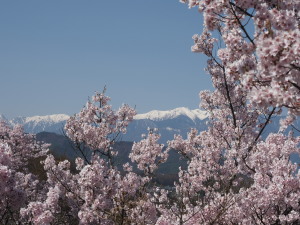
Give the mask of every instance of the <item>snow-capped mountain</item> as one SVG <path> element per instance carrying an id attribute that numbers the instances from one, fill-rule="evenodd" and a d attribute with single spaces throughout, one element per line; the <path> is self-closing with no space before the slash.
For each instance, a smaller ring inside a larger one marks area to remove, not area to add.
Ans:
<path id="1" fill-rule="evenodd" d="M 134 117 L 136 119 L 134 120 L 148 119 L 154 121 L 160 121 L 169 119 L 173 119 L 180 116 L 185 116 L 194 121 L 198 119 L 202 120 L 206 118 L 207 118 L 207 112 L 205 111 L 199 110 L 201 109 L 189 110 L 190 109 L 183 107 L 179 107 L 181 108 L 172 109 L 174 110 L 164 111 L 154 110 L 144 114 L 139 114 Z"/>
<path id="2" fill-rule="evenodd" d="M 192 110 L 182 107 L 167 111 L 154 110 L 143 114 L 138 114 L 134 117 L 134 121 L 129 126 L 126 134 L 121 137 L 121 140 L 126 141 L 140 141 L 142 134 L 147 133 L 147 128 L 157 128 L 162 137 L 161 142 L 165 143 L 169 140 L 173 139 L 174 134 L 180 134 L 185 137 L 188 131 L 192 128 L 196 128 L 203 131 L 206 127 L 205 123 L 207 116 L 206 112 L 199 109 Z M 17 117 L 11 120 L 7 120 L 4 116 L 0 115 L 0 120 L 3 119 L 13 126 L 17 124 L 23 125 L 26 133 L 38 133 L 43 131 L 52 132 L 59 134 L 61 134 L 65 123 L 69 116 L 64 114 L 55 114 L 55 115 L 24 117 Z"/>
<path id="3" fill-rule="evenodd" d="M 60 134 L 62 133 L 62 130 L 67 119 L 69 119 L 69 116 L 65 114 L 55 114 L 53 115 L 40 116 L 24 117 L 17 117 L 13 119 L 8 121 L 10 125 L 14 126 L 15 125 L 19 124 L 23 125 L 25 132 L 30 133 L 38 133 L 43 131 L 52 132 Z"/>

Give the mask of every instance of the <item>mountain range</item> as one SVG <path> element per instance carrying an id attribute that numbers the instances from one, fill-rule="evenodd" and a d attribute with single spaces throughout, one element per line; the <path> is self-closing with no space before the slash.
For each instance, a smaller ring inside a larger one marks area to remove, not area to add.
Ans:
<path id="1" fill-rule="evenodd" d="M 141 141 L 142 134 L 148 133 L 147 128 L 155 129 L 156 128 L 161 135 L 160 143 L 166 144 L 168 140 L 172 140 L 175 134 L 178 134 L 186 138 L 187 134 L 191 128 L 196 128 L 200 131 L 206 130 L 208 117 L 206 112 L 198 109 L 190 110 L 187 108 L 182 107 L 167 111 L 161 111 L 155 110 L 142 114 L 137 114 L 127 128 L 127 133 L 121 137 L 115 147 L 118 149 L 122 149 L 123 154 L 120 155 L 120 162 L 128 160 L 128 156 L 133 142 Z M 62 135 L 64 126 L 67 120 L 71 116 L 63 114 L 55 114 L 55 115 L 24 117 L 17 117 L 10 120 L 6 119 L 3 115 L 0 115 L 0 120 L 4 120 L 12 126 L 19 124 L 23 125 L 25 132 L 37 134 L 37 139 L 51 144 L 51 151 L 57 155 L 62 157 L 73 158 L 77 157 L 70 144 L 70 142 L 66 137 Z M 160 173 L 175 174 L 177 171 L 179 166 L 184 166 L 185 164 L 177 153 L 173 152 L 170 156 L 170 158 L 161 169 Z M 263 138 L 265 138 L 269 132 L 278 132 L 279 122 L 281 118 L 278 116 L 273 118 L 271 123 L 263 133 Z M 291 154 L 291 161 L 293 162 L 300 163 L 300 157 L 296 154 Z M 298 119 L 296 126 L 300 127 L 299 121 Z"/>
<path id="2" fill-rule="evenodd" d="M 164 111 L 155 110 L 142 114 L 137 114 L 127 128 L 127 133 L 120 137 L 119 141 L 123 141 L 136 142 L 141 140 L 143 134 L 146 134 L 148 128 L 152 129 L 156 128 L 161 135 L 160 143 L 166 144 L 168 140 L 172 140 L 175 134 L 181 135 L 184 139 L 192 127 L 202 131 L 207 129 L 207 124 L 208 116 L 207 112 L 199 109 L 190 110 L 189 108 L 181 107 L 172 110 Z M 54 114 L 54 115 L 23 117 L 17 117 L 10 120 L 6 119 L 4 115 L 0 115 L 0 120 L 4 120 L 12 126 L 19 124 L 23 125 L 25 132 L 36 134 L 42 132 L 50 132 L 58 134 L 63 134 L 64 125 L 71 116 L 64 114 Z M 263 138 L 265 138 L 269 132 L 278 132 L 279 124 L 282 117 L 278 116 L 272 118 L 272 122 L 268 125 L 263 134 Z M 296 120 L 296 127 L 300 127 L 300 120 Z M 296 129 L 295 133 L 299 133 Z"/>
<path id="3" fill-rule="evenodd" d="M 186 138 L 188 131 L 192 128 L 196 128 L 203 131 L 206 127 L 207 113 L 199 109 L 192 110 L 182 107 L 171 110 L 165 111 L 154 110 L 143 114 L 137 114 L 127 128 L 127 133 L 121 137 L 120 141 L 137 141 L 141 140 L 142 134 L 148 133 L 147 128 L 153 129 L 156 128 L 161 135 L 160 143 L 165 143 L 173 138 L 175 134 L 179 134 Z M 12 126 L 19 124 L 23 125 L 25 132 L 29 133 L 52 132 L 58 134 L 62 134 L 65 123 L 70 116 L 65 114 L 54 114 L 54 115 L 23 117 L 17 117 L 10 120 L 6 119 L 4 115 L 0 115 L 0 119 L 4 120 Z"/>

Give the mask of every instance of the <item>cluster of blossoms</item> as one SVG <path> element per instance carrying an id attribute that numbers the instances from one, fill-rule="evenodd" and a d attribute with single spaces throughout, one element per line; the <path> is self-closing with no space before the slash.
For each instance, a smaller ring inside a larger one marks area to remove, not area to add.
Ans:
<path id="1" fill-rule="evenodd" d="M 168 149 L 167 151 L 163 151 L 164 146 L 163 144 L 159 144 L 158 141 L 160 139 L 160 135 L 151 130 L 150 129 L 148 136 L 143 140 L 137 143 L 133 144 L 132 150 L 129 156 L 131 158 L 132 162 L 136 162 L 137 164 L 138 169 L 143 170 L 146 175 L 151 174 L 157 169 L 159 164 L 164 162 L 167 160 L 168 156 Z"/>
<path id="2" fill-rule="evenodd" d="M 261 108 L 267 108 L 271 106 L 284 107 L 288 109 L 290 114 L 300 116 L 300 100 L 299 96 L 300 86 L 300 63 L 299 59 L 300 53 L 300 25 L 299 2 L 290 0 L 286 1 L 268 1 L 264 0 L 246 1 L 228 1 L 216 0 L 210 1 L 188 0 L 182 0 L 181 2 L 187 2 L 190 7 L 198 7 L 200 12 L 204 14 L 204 30 L 201 36 L 194 35 L 195 44 L 192 48 L 192 51 L 204 53 L 213 60 L 214 64 L 219 64 L 219 70 L 222 69 L 225 73 L 230 75 L 243 84 L 242 88 L 247 89 L 247 98 Z M 213 45 L 217 40 L 211 37 L 213 31 L 219 32 L 222 37 L 220 43 L 225 44 L 225 48 L 221 48 L 217 50 L 217 57 L 213 53 Z"/>
<path id="3" fill-rule="evenodd" d="M 87 102 L 86 107 L 82 109 L 80 113 L 75 115 L 68 120 L 65 127 L 66 133 L 70 139 L 76 143 L 80 144 L 81 143 L 94 150 L 94 152 L 98 152 L 109 157 L 114 153 L 110 148 L 117 139 L 120 134 L 126 132 L 126 127 L 128 126 L 129 122 L 133 120 L 133 116 L 136 114 L 135 110 L 131 108 L 127 105 L 123 105 L 117 112 L 113 111 L 111 105 L 107 104 L 111 99 L 103 94 L 105 93 L 97 93 L 92 97 L 92 101 Z"/>
<path id="4" fill-rule="evenodd" d="M 45 148 L 34 141 L 33 137 L 24 133 L 20 127 L 11 128 L 0 122 L 0 193 L 2 197 L 0 201 L 0 217 L 5 223 L 42 224 L 181 224 L 300 224 L 300 172 L 297 164 L 292 163 L 290 159 L 291 154 L 300 155 L 300 130 L 297 125 L 300 108 L 300 30 L 300 2 L 293 0 L 282 1 L 274 0 L 238 0 L 234 1 L 214 0 L 180 0 L 192 7 L 197 7 L 204 16 L 204 30 L 202 34 L 193 36 L 194 43 L 191 51 L 203 53 L 208 57 L 207 70 L 212 79 L 215 91 L 204 91 L 200 93 L 201 107 L 208 112 L 208 129 L 202 132 L 192 129 L 186 139 L 178 135 L 168 142 L 167 151 L 159 142 L 160 135 L 151 130 L 146 138 L 134 144 L 129 157 L 145 175 L 135 171 L 129 162 L 123 165 L 122 170 L 115 165 L 115 155 L 114 144 L 125 130 L 135 114 L 135 110 L 125 105 L 115 112 L 109 104 L 109 98 L 103 93 L 97 93 L 80 112 L 69 119 L 65 127 L 67 136 L 74 142 L 74 147 L 81 157 L 76 159 L 76 170 L 72 170 L 69 160 L 58 162 L 49 154 L 43 162 L 47 177 L 42 186 L 38 181 L 26 168 L 29 159 L 42 156 Z M 156 185 L 152 179 L 159 164 L 167 161 L 169 149 L 174 149 L 187 160 L 187 169 L 180 168 L 178 179 L 172 190 Z M 284 116 L 283 111 L 289 113 L 281 122 L 277 133 L 263 135 L 275 116 Z M 214 38 L 215 32 L 219 32 L 220 39 Z"/>
<path id="5" fill-rule="evenodd" d="M 36 142 L 34 136 L 29 134 L 24 134 L 22 127 L 18 126 L 11 128 L 4 122 L 0 120 L 0 193 L 1 197 L 0 202 L 0 212 L 1 224 L 8 224 L 14 221 L 21 221 L 20 210 L 27 205 L 31 201 L 39 198 L 40 194 L 43 192 L 39 181 L 35 175 L 28 170 L 27 165 L 35 159 L 43 156 L 46 154 L 48 145 L 43 145 Z"/>

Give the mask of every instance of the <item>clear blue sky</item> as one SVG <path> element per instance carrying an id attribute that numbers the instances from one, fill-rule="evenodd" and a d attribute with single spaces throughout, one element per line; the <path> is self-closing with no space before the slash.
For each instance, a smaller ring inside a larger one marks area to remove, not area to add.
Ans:
<path id="1" fill-rule="evenodd" d="M 103 87 L 107 86 L 107 94 L 111 97 L 114 108 L 118 108 L 124 102 L 136 107 L 139 114 L 155 109 L 166 110 L 184 106 L 193 109 L 198 107 L 199 103 L 198 94 L 200 90 L 211 88 L 210 78 L 204 71 L 206 60 L 203 55 L 191 53 L 190 48 L 193 43 L 192 35 L 202 31 L 202 15 L 198 13 L 196 9 L 188 9 L 187 5 L 182 4 L 177 0 L 134 0 L 128 1 L 116 0 L 19 0 L 0 0 L 0 112 L 8 117 L 42 115 L 58 113 L 74 114 L 80 110 L 88 98 L 97 90 L 101 91 Z"/>

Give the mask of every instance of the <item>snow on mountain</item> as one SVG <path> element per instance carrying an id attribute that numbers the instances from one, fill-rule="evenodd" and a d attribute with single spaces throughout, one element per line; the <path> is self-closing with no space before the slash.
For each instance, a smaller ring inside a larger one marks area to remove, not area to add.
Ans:
<path id="1" fill-rule="evenodd" d="M 189 110 L 190 109 L 183 107 L 179 107 L 181 108 L 176 108 L 172 110 L 166 111 L 162 111 L 154 110 L 144 114 L 139 114 L 134 117 L 134 119 L 139 120 L 143 119 L 147 119 L 155 121 L 159 121 L 169 119 L 173 119 L 179 116 L 185 116 L 189 118 L 194 121 L 195 119 L 199 119 L 202 120 L 207 118 L 207 112 L 205 111 L 199 110 L 201 109 Z"/>
<path id="2" fill-rule="evenodd" d="M 9 121 L 9 123 L 13 126 L 17 124 L 19 124 L 23 125 L 25 132 L 32 133 L 38 133 L 44 131 L 52 132 L 57 133 L 62 133 L 62 130 L 66 121 L 71 116 L 69 116 L 65 114 L 56 114 L 52 115 L 41 116 L 23 117 L 17 117 Z"/>
<path id="3" fill-rule="evenodd" d="M 27 117 L 25 121 L 25 123 L 27 123 L 32 122 L 36 124 L 41 122 L 48 123 L 57 123 L 64 122 L 70 118 L 71 117 L 65 114 L 55 114 L 53 115 L 39 116 Z"/>
<path id="4" fill-rule="evenodd" d="M 51 124 L 64 122 L 71 117 L 65 114 L 55 114 L 53 115 L 40 116 L 24 117 L 17 117 L 9 121 L 11 125 L 22 124 L 26 124 L 31 123 L 35 125 L 39 125 L 40 123 L 47 124 Z"/>

